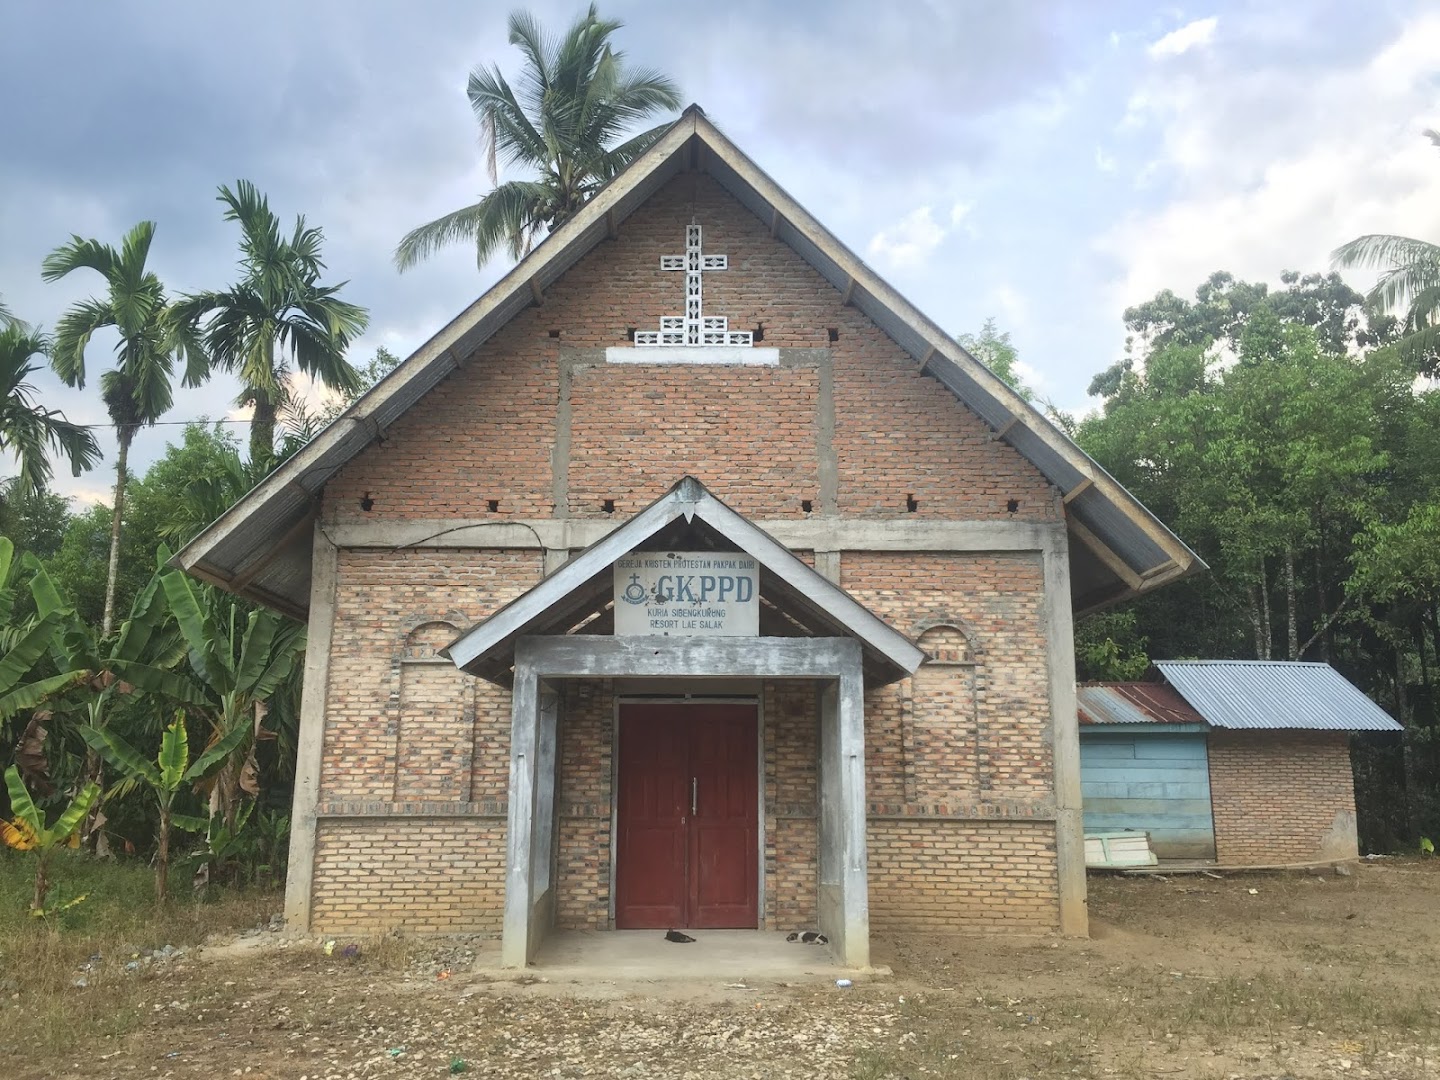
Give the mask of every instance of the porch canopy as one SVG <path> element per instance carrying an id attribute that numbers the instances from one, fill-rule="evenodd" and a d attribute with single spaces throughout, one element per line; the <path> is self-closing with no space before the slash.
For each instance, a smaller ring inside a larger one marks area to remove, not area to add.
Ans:
<path id="1" fill-rule="evenodd" d="M 460 669 L 513 690 L 506 893 L 501 959 L 508 966 L 522 967 L 532 959 L 554 917 L 552 862 L 559 701 L 552 682 L 567 678 L 802 678 L 821 682 L 819 920 L 842 964 L 869 966 L 868 899 L 864 777 L 864 689 L 908 677 L 926 657 L 914 643 L 708 491 L 698 480 L 686 476 L 654 503 L 452 643 L 444 652 Z M 631 552 L 731 551 L 754 557 L 759 573 L 759 632 L 756 636 L 614 636 L 614 563 Z"/>

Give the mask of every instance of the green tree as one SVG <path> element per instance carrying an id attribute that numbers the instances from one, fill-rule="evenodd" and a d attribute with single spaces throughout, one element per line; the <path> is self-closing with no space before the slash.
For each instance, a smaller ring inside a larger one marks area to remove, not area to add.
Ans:
<path id="1" fill-rule="evenodd" d="M 1309 315 L 1290 303 L 1294 293 L 1274 294 L 1245 286 L 1242 301 L 1226 275 L 1216 275 L 1207 301 L 1190 307 L 1163 293 L 1130 323 L 1156 331 L 1138 356 L 1106 373 L 1104 409 L 1081 426 L 1080 443 L 1195 547 L 1213 568 L 1208 582 L 1168 591 L 1152 602 L 1157 619 L 1141 626 L 1146 636 L 1164 644 L 1153 655 L 1280 655 L 1295 659 L 1321 644 L 1345 610 L 1351 539 L 1373 517 L 1379 493 L 1375 481 L 1391 465 L 1379 421 L 1408 394 L 1405 375 L 1383 349 L 1360 358 L 1323 349 L 1314 322 L 1327 323 L 1331 313 L 1314 304 Z M 1196 619 L 1194 607 L 1202 602 L 1208 619 Z"/>
<path id="2" fill-rule="evenodd" d="M 1017 370 L 1018 352 L 1012 342 L 1010 332 L 999 332 L 995 318 L 987 318 L 979 334 L 967 333 L 959 335 L 957 340 L 968 352 L 1014 389 L 1027 401 L 1033 401 L 1035 397 L 1034 391 L 1026 384 Z"/>
<path id="3" fill-rule="evenodd" d="M 86 349 L 95 332 L 111 327 L 118 333 L 117 364 L 100 376 L 102 398 L 115 429 L 118 446 L 105 596 L 101 633 L 109 635 L 113 621 L 130 448 L 139 427 L 153 425 L 173 402 L 172 373 L 177 356 L 187 355 L 186 385 L 197 385 L 204 377 L 204 365 L 169 324 L 165 293 L 159 278 L 145 267 L 154 233 L 155 224 L 144 220 L 126 234 L 119 252 L 110 246 L 76 236 L 44 258 L 41 276 L 47 281 L 57 281 L 77 269 L 88 268 L 102 275 L 107 289 L 105 299 L 89 299 L 74 306 L 60 320 L 51 354 L 51 366 L 67 384 L 82 389 L 86 381 Z"/>
<path id="4" fill-rule="evenodd" d="M 669 125 L 659 125 L 625 139 L 632 126 L 661 111 L 680 107 L 676 84 L 656 70 L 631 70 L 609 41 L 623 23 L 599 18 L 594 4 L 558 39 L 548 38 L 531 14 L 516 11 L 509 18 L 509 42 L 520 49 L 526 61 L 517 96 L 497 66 L 477 68 L 470 76 L 467 96 L 480 124 L 482 145 L 493 189 L 477 202 L 417 228 L 402 238 L 395 255 L 396 266 L 403 272 L 450 243 L 466 241 L 474 243 L 480 267 L 503 242 L 516 260 L 529 251 L 538 236 L 566 222 L 605 184 L 650 147 Z M 539 178 L 498 181 L 498 159 L 503 156 L 508 164 L 526 165 Z"/>
<path id="5" fill-rule="evenodd" d="M 170 854 L 170 834 L 172 823 L 192 831 L 202 831 L 206 826 L 205 819 L 174 814 L 174 801 L 185 785 L 199 783 L 224 765 L 246 733 L 238 729 L 227 738 L 216 741 L 191 764 L 183 711 L 162 734 L 159 752 L 153 762 L 146 759 L 114 731 L 86 726 L 81 730 L 86 743 L 127 781 L 145 785 L 155 797 L 159 811 L 155 876 L 157 905 L 163 905 L 167 895 Z"/>
<path id="6" fill-rule="evenodd" d="M 344 356 L 351 341 L 364 331 L 368 321 L 366 310 L 339 298 L 344 284 L 321 286 L 323 232 L 298 215 L 291 233 L 286 237 L 267 200 L 250 181 L 239 180 L 234 190 L 222 185 L 218 198 L 226 207 L 224 218 L 241 226 L 241 279 L 227 291 L 204 292 L 184 297 L 174 307 L 172 319 L 182 332 L 199 340 L 211 363 L 237 376 L 243 387 L 235 403 L 253 408 L 250 432 L 250 458 L 256 464 L 272 462 L 277 414 L 290 402 L 288 380 L 294 368 L 341 392 L 356 385 L 357 375 Z"/>
<path id="7" fill-rule="evenodd" d="M 94 437 L 87 428 L 68 422 L 60 411 L 46 409 L 35 400 L 35 388 L 25 381 L 38 367 L 32 360 L 46 353 L 49 343 L 39 335 L 14 325 L 0 329 L 0 389 L 4 396 L 0 403 L 0 452 L 8 452 L 17 458 L 19 469 L 15 493 L 34 493 L 46 487 L 53 474 L 49 452 L 54 451 L 67 457 L 74 477 L 95 466 L 101 455 Z"/>
<path id="8" fill-rule="evenodd" d="M 68 498 L 50 491 L 26 492 L 20 488 L 16 477 L 0 483 L 0 535 L 12 538 L 18 551 L 28 552 L 43 560 L 51 557 L 60 550 L 71 518 Z"/>

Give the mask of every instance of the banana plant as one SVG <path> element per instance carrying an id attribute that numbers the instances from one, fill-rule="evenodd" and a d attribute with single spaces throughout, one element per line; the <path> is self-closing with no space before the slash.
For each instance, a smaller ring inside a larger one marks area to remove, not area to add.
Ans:
<path id="1" fill-rule="evenodd" d="M 195 583 L 179 571 L 163 575 L 163 590 L 187 648 L 192 679 L 183 679 L 169 691 L 174 700 L 200 708 L 211 724 L 210 747 L 228 742 L 240 732 L 225 763 L 201 787 L 209 797 L 210 814 L 232 832 L 242 796 L 258 794 L 257 743 L 272 736 L 263 726 L 271 696 L 298 666 L 305 649 L 305 626 L 268 610 L 256 609 L 245 615 L 206 588 L 198 595 Z"/>
<path id="2" fill-rule="evenodd" d="M 38 561 L 25 557 L 31 570 L 30 587 L 40 619 L 57 618 L 62 624 L 49 643 L 50 658 L 55 669 L 70 680 L 70 692 L 56 695 L 52 710 L 57 716 L 78 718 L 84 725 L 104 729 L 117 705 L 138 690 L 153 693 L 170 693 L 184 683 L 171 669 L 183 661 L 183 643 L 166 625 L 168 615 L 159 578 L 170 552 L 162 547 L 157 554 L 157 571 L 137 596 L 128 617 L 112 637 L 104 637 L 75 614 Z M 82 845 L 94 837 L 97 854 L 106 852 L 101 801 L 96 803 L 79 831 Z M 104 783 L 103 761 L 92 751 L 86 754 L 83 776 L 100 786 Z"/>
<path id="3" fill-rule="evenodd" d="M 0 737 L 8 744 L 13 736 L 7 722 L 17 714 L 35 710 L 50 697 L 62 693 L 84 677 L 84 672 L 68 671 L 32 678 L 39 663 L 49 652 L 70 612 L 56 610 L 20 621 L 12 619 L 19 577 L 12 541 L 0 536 Z M 42 743 L 44 728 L 32 720 L 20 742 L 28 746 L 38 732 Z M 43 774 L 32 778 L 32 784 L 38 779 L 41 784 L 40 795 L 48 795 L 52 790 Z"/>
<path id="4" fill-rule="evenodd" d="M 155 797 L 159 807 L 156 865 L 156 904 L 164 905 L 167 893 L 170 856 L 170 834 L 172 825 L 194 832 L 204 832 L 209 824 L 205 818 L 176 814 L 173 809 L 176 796 L 185 786 L 198 784 L 221 767 L 248 735 L 244 728 L 238 728 L 212 744 L 192 763 L 190 759 L 184 712 L 180 710 L 162 735 L 160 749 L 154 761 L 147 760 L 113 730 L 87 726 L 81 729 L 82 736 L 88 745 L 126 780 L 146 785 Z"/>
<path id="5" fill-rule="evenodd" d="M 14 820 L 0 823 L 0 837 L 9 847 L 23 851 L 34 851 L 38 859 L 31 911 L 35 915 L 45 914 L 45 900 L 50 888 L 49 873 L 50 861 L 55 851 L 76 839 L 76 831 L 101 793 L 97 784 L 86 784 L 52 825 L 47 828 L 43 811 L 35 804 L 15 765 L 6 769 L 5 778 Z"/>

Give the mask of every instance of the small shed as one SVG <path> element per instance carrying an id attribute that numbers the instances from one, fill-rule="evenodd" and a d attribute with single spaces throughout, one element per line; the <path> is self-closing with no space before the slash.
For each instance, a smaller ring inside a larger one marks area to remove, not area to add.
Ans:
<path id="1" fill-rule="evenodd" d="M 1274 661 L 1156 661 L 1160 682 L 1084 684 L 1078 692 L 1085 832 L 1148 831 L 1155 854 L 1162 860 L 1208 861 L 1229 866 L 1267 866 L 1346 860 L 1359 856 L 1348 735 L 1355 730 L 1395 731 L 1401 726 L 1327 663 Z"/>

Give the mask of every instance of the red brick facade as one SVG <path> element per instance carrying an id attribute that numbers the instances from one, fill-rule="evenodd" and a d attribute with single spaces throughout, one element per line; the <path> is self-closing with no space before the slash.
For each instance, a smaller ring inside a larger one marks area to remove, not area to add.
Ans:
<path id="1" fill-rule="evenodd" d="M 1353 781 L 1347 732 L 1267 731 L 1212 731 L 1209 736 L 1209 765 L 1212 808 L 1218 863 L 1232 865 L 1268 865 L 1349 859 L 1358 857 Z"/>
<path id="2" fill-rule="evenodd" d="M 577 519 L 624 520 L 690 473 L 737 511 L 759 521 L 815 519 L 1060 522 L 1064 509 L 1049 483 L 784 244 L 709 178 L 682 175 L 668 185 L 501 331 L 329 482 L 321 523 Z M 508 692 L 457 672 L 434 651 L 542 578 L 542 553 L 533 549 L 341 550 L 326 706 L 311 926 L 320 931 L 389 929 L 495 931 L 503 902 L 510 715 Z M 1059 915 L 1043 568 L 1040 553 L 839 552 L 839 585 L 938 658 L 913 678 L 869 693 L 865 702 L 872 926 L 1053 931 Z M 762 921 L 773 928 L 813 926 L 817 891 L 817 703 L 814 683 L 769 681 L 759 691 L 763 754 Z M 612 736 L 617 696 L 612 683 L 573 681 L 563 686 L 558 755 L 556 921 L 562 927 L 606 928 L 611 917 Z M 677 253 L 691 217 L 703 224 L 705 249 L 729 254 L 729 270 L 706 275 L 705 306 L 782 351 L 776 367 L 607 365 L 603 352 L 681 308 L 680 275 L 659 271 L 659 255 Z"/>

